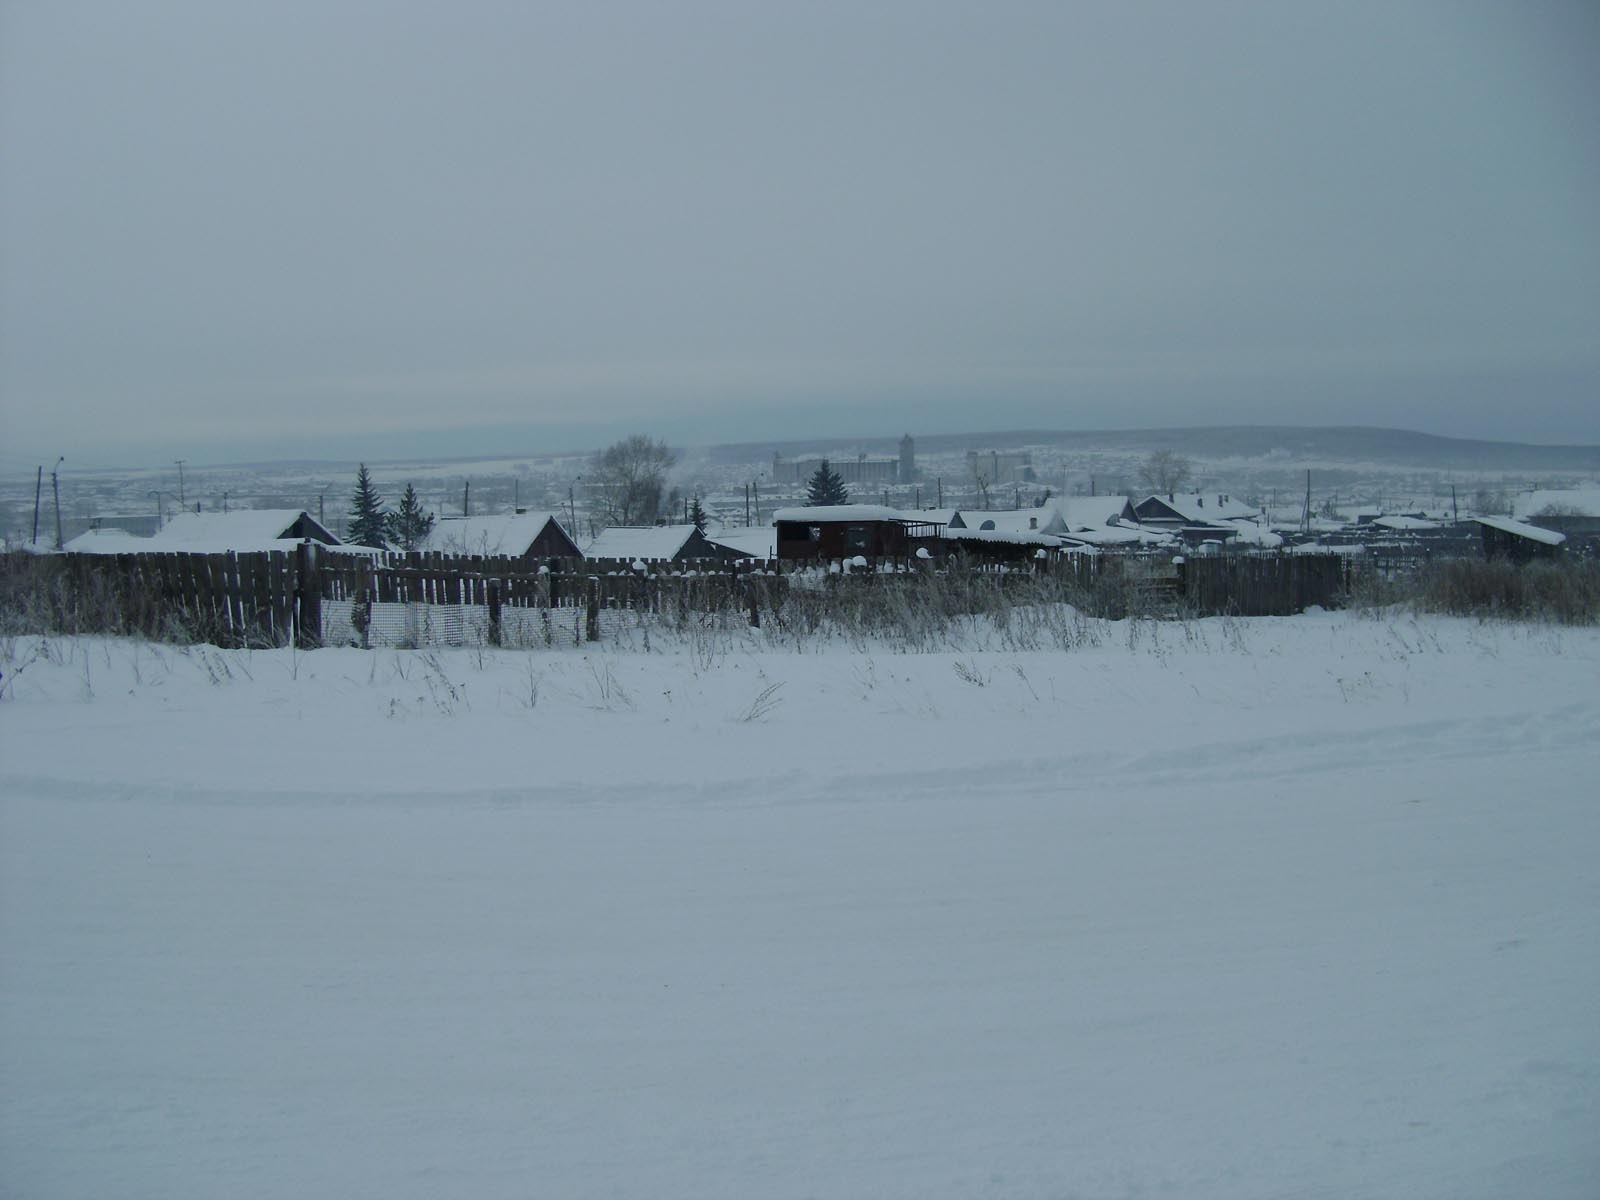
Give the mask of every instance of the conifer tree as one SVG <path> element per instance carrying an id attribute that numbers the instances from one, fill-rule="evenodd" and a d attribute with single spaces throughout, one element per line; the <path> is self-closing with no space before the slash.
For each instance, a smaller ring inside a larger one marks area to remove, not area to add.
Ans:
<path id="1" fill-rule="evenodd" d="M 702 536 L 705 534 L 708 518 L 700 502 L 699 497 L 695 496 L 692 500 L 688 518 Z"/>
<path id="2" fill-rule="evenodd" d="M 355 488 L 352 494 L 347 539 L 350 543 L 379 549 L 385 548 L 388 516 L 366 466 L 363 462 L 359 467 Z"/>
<path id="3" fill-rule="evenodd" d="M 413 486 L 409 482 L 397 509 L 389 515 L 387 532 L 390 539 L 406 551 L 418 550 L 426 540 L 434 524 L 434 515 L 424 510 Z"/>
<path id="4" fill-rule="evenodd" d="M 842 478 L 831 469 L 828 460 L 824 458 L 808 483 L 807 506 L 829 506 L 849 504 L 849 492 Z"/>

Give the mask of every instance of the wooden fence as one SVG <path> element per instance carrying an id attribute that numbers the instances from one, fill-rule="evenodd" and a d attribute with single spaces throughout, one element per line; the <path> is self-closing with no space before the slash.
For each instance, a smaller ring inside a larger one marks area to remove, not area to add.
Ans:
<path id="1" fill-rule="evenodd" d="M 15 618 L 11 627 L 117 634 L 238 646 L 373 644 L 373 620 L 385 606 L 469 612 L 480 625 L 473 638 L 492 645 L 508 644 L 507 630 L 525 631 L 527 610 L 537 611 L 544 642 L 600 640 L 609 614 L 701 614 L 762 624 L 765 614 L 780 613 L 801 575 L 795 565 L 754 561 L 653 564 L 574 562 L 557 568 L 517 559 L 429 554 L 364 556 L 330 552 L 307 543 L 294 550 L 239 554 L 5 555 L 0 561 L 0 601 Z M 1351 582 L 1344 559 L 1328 556 L 1190 558 L 1179 567 L 1164 557 L 1063 557 L 1048 565 L 1003 566 L 929 562 L 881 563 L 854 573 L 837 564 L 821 589 L 807 587 L 808 613 L 813 620 L 833 602 L 859 607 L 874 596 L 915 596 L 919 576 L 943 580 L 945 603 L 983 603 L 983 596 L 1001 594 L 1030 601 L 1070 600 L 1103 616 L 1181 611 L 1195 614 L 1276 615 L 1339 605 Z M 516 636 L 511 642 L 536 645 L 539 639 Z M 991 582 L 992 588 L 949 585 Z"/>

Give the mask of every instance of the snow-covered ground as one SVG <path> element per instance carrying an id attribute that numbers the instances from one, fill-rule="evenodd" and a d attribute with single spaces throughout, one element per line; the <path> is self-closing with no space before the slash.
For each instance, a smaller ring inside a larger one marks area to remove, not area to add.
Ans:
<path id="1" fill-rule="evenodd" d="M 0 1195 L 24 1197 L 1468 1197 L 1594 1197 L 1600 1176 L 1600 631 L 1316 614 L 1299 619 L 1091 625 L 1077 651 L 899 654 L 835 645 L 796 655 L 741 639 L 601 652 L 237 652 L 95 640 L 10 643 L 0 713 Z"/>

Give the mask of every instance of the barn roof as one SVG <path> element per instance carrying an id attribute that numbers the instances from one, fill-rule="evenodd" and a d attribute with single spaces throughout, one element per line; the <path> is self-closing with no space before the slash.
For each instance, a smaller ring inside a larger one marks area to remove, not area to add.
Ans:
<path id="1" fill-rule="evenodd" d="M 706 537 L 713 544 L 750 556 L 769 559 L 776 557 L 776 529 L 770 526 L 737 527 L 707 532 Z"/>
<path id="2" fill-rule="evenodd" d="M 1414 531 L 1435 530 L 1442 527 L 1439 522 L 1403 515 L 1390 515 L 1376 518 L 1370 522 L 1371 525 L 1395 531 Z"/>
<path id="3" fill-rule="evenodd" d="M 1473 519 L 1480 525 L 1547 545 L 1559 545 L 1566 541 L 1566 534 L 1542 528 L 1509 518 L 1501 517 L 1478 517 Z"/>
<path id="4" fill-rule="evenodd" d="M 1089 530 L 1114 525 L 1128 507 L 1128 497 L 1119 495 L 1106 496 L 1055 497 L 1047 501 L 1044 507 L 1058 514 L 1065 530 Z"/>
<path id="5" fill-rule="evenodd" d="M 559 523 L 554 513 L 546 512 L 526 512 L 522 513 L 440 518 L 435 524 L 423 548 L 427 550 L 456 554 L 521 556 L 527 553 L 534 542 L 551 522 Z"/>
<path id="6" fill-rule="evenodd" d="M 133 534 L 123 529 L 91 529 L 65 542 L 63 550 L 73 553 L 112 554 L 137 553 L 151 548 L 151 538 Z"/>
<path id="7" fill-rule="evenodd" d="M 178 512 L 152 537 L 145 539 L 141 549 L 152 552 L 220 553 L 290 549 L 299 541 L 286 536 L 302 520 L 326 537 L 328 544 L 337 545 L 340 541 L 302 510 L 286 509 L 238 509 L 227 512 Z"/>
<path id="8" fill-rule="evenodd" d="M 696 532 L 694 524 L 641 527 L 613 527 L 603 531 L 584 548 L 584 556 L 589 559 L 650 560 L 669 560 L 675 557 Z"/>
<path id="9" fill-rule="evenodd" d="M 1241 518 L 1253 518 L 1258 514 L 1256 509 L 1223 494 L 1177 494 L 1170 499 L 1165 495 L 1153 494 L 1137 502 L 1141 506 L 1151 499 L 1176 513 L 1187 522 L 1203 524 Z"/>
<path id="10" fill-rule="evenodd" d="M 1046 508 L 990 510 L 957 510 L 962 526 L 956 527 L 958 532 L 963 525 L 967 530 L 981 530 L 987 524 L 994 531 L 1040 532 L 1055 514 L 1054 510 Z"/>

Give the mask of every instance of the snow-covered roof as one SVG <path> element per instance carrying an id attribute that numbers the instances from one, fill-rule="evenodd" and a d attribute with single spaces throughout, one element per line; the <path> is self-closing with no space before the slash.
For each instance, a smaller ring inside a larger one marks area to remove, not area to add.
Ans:
<path id="1" fill-rule="evenodd" d="M 779 508 L 773 515 L 774 522 L 816 523 L 894 521 L 920 522 L 928 519 L 928 514 L 904 511 L 878 505 L 856 504 L 833 506 L 811 506 Z"/>
<path id="2" fill-rule="evenodd" d="M 1283 546 L 1283 538 L 1263 523 L 1253 520 L 1237 519 L 1228 522 L 1240 531 L 1236 536 L 1236 544 L 1252 545 L 1265 549 L 1275 549 Z"/>
<path id="3" fill-rule="evenodd" d="M 707 530 L 706 539 L 716 545 L 758 558 L 770 559 L 776 557 L 776 527 L 770 526 L 732 527 L 720 530 Z"/>
<path id="4" fill-rule="evenodd" d="M 1581 488 L 1556 490 L 1548 489 L 1519 494 L 1513 498 L 1513 514 L 1520 519 L 1542 514 L 1548 509 L 1553 509 L 1564 515 L 1574 514 L 1600 517 L 1600 487 Z"/>
<path id="5" fill-rule="evenodd" d="M 1046 508 L 990 510 L 958 510 L 960 519 L 967 530 L 981 530 L 987 526 L 993 530 L 1021 532 L 1041 532 L 1055 514 L 1054 510 Z"/>
<path id="6" fill-rule="evenodd" d="M 1379 517 L 1370 522 L 1371 525 L 1395 531 L 1411 531 L 1436 530 L 1442 526 L 1437 522 L 1401 515 Z"/>
<path id="7" fill-rule="evenodd" d="M 453 554 L 521 556 L 525 554 L 551 521 L 557 521 L 555 514 L 548 512 L 520 513 L 441 518 L 435 523 L 422 549 Z"/>
<path id="8" fill-rule="evenodd" d="M 1118 520 L 1128 505 L 1128 497 L 1109 495 L 1108 496 L 1056 497 L 1047 501 L 1045 507 L 1054 511 L 1060 517 L 1063 527 L 1069 530 L 1096 529 L 1112 525 Z"/>
<path id="9" fill-rule="evenodd" d="M 1139 501 L 1141 505 L 1148 499 L 1153 499 L 1178 513 L 1187 521 L 1199 523 L 1212 523 L 1240 518 L 1253 518 L 1257 513 L 1257 509 L 1221 493 L 1203 494 L 1178 494 L 1169 500 L 1165 494 L 1154 494 Z"/>
<path id="10" fill-rule="evenodd" d="M 604 530 L 584 548 L 584 556 L 589 559 L 656 560 L 670 560 L 676 556 L 697 530 L 693 524 L 640 527 L 614 527 Z"/>
<path id="11" fill-rule="evenodd" d="M 285 509 L 240 509 L 227 512 L 178 512 L 152 537 L 145 539 L 141 549 L 152 552 L 216 553 L 292 549 L 299 541 L 285 536 L 301 520 L 323 532 L 332 544 L 338 541 L 303 510 Z"/>
<path id="12" fill-rule="evenodd" d="M 1501 517 L 1478 517 L 1473 519 L 1481 525 L 1547 545 L 1558 545 L 1566 541 L 1566 534 L 1542 528 L 1509 518 Z"/>
<path id="13" fill-rule="evenodd" d="M 63 549 L 70 553 L 115 554 L 138 553 L 151 548 L 151 538 L 133 534 L 121 529 L 90 529 L 65 543 Z"/>

